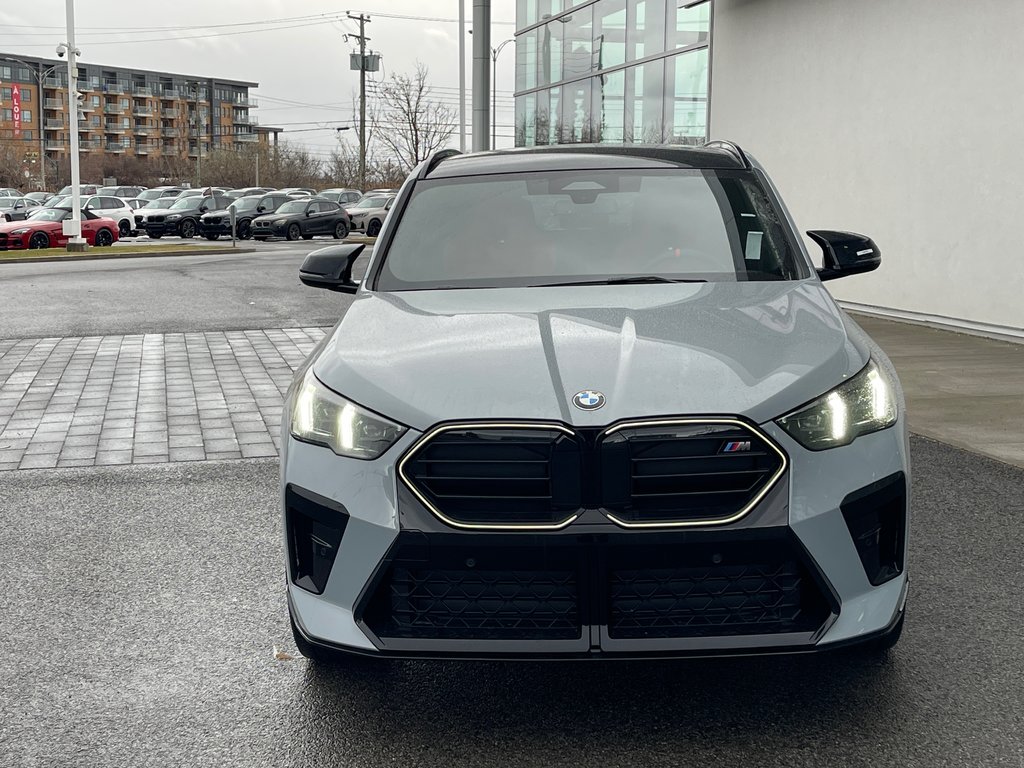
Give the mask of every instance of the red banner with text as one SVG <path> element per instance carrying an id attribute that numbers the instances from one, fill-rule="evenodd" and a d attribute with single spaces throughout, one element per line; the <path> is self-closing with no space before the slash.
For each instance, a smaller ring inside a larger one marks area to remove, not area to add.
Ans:
<path id="1" fill-rule="evenodd" d="M 12 90 L 12 105 L 13 127 L 13 134 L 15 138 L 20 137 L 21 129 L 21 92 L 19 84 L 14 84 Z"/>

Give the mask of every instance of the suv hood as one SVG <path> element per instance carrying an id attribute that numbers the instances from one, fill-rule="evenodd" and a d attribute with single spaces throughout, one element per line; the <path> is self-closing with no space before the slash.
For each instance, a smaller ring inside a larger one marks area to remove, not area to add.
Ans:
<path id="1" fill-rule="evenodd" d="M 325 385 L 365 407 L 421 431 L 444 420 L 495 419 L 552 420 L 579 426 L 601 426 L 621 419 L 667 415 L 741 415 L 763 424 L 826 392 L 867 363 L 868 347 L 855 323 L 844 324 L 844 316 L 819 281 L 757 282 L 420 291 L 359 294 L 313 363 L 314 373 Z M 580 390 L 598 390 L 606 396 L 606 406 L 588 413 L 571 406 L 571 397 Z"/>

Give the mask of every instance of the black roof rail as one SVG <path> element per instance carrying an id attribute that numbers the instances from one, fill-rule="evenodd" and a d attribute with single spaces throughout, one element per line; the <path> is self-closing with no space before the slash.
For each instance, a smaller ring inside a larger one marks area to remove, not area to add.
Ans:
<path id="1" fill-rule="evenodd" d="M 451 148 L 437 150 L 428 157 L 418 177 L 419 179 L 423 179 L 443 161 L 451 157 L 462 154 L 460 151 Z"/>
<path id="2" fill-rule="evenodd" d="M 751 164 L 742 149 L 734 142 L 723 140 L 711 140 L 702 145 L 706 148 L 723 150 L 731 154 L 739 160 L 745 168 L 751 168 Z"/>

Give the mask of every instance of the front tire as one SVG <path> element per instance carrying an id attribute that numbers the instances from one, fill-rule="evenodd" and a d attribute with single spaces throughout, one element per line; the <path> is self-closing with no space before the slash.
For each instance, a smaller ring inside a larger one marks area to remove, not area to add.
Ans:
<path id="1" fill-rule="evenodd" d="M 333 235 L 334 239 L 343 239 L 348 236 L 349 232 L 348 227 L 344 221 L 340 221 L 336 224 Z"/>
<path id="2" fill-rule="evenodd" d="M 196 223 L 189 219 L 185 219 L 179 227 L 179 234 L 181 238 L 190 239 L 194 237 L 196 233 Z"/>
<path id="3" fill-rule="evenodd" d="M 205 235 L 206 239 L 207 239 L 211 241 L 215 241 L 219 239 L 219 234 L 213 233 L 208 233 Z"/>
<path id="4" fill-rule="evenodd" d="M 366 232 L 367 236 L 372 237 L 377 237 L 381 229 L 381 222 L 377 220 L 372 220 L 367 226 Z"/>
<path id="5" fill-rule="evenodd" d="M 50 247 L 50 243 L 49 236 L 44 232 L 35 232 L 29 240 L 28 249 L 45 249 Z"/>
<path id="6" fill-rule="evenodd" d="M 252 236 L 251 225 L 249 221 L 241 221 L 237 226 L 236 237 L 241 240 L 249 240 Z"/>
<path id="7" fill-rule="evenodd" d="M 292 241 L 299 239 L 301 235 L 301 227 L 297 224 L 293 224 L 288 227 L 286 236 L 287 240 Z"/>
<path id="8" fill-rule="evenodd" d="M 131 224 L 126 220 L 121 220 L 118 225 L 119 234 L 119 238 L 123 238 L 127 237 L 131 235 Z"/>
<path id="9" fill-rule="evenodd" d="M 96 233 L 94 242 L 97 247 L 111 247 L 114 241 L 112 232 L 106 228 L 100 230 Z"/>

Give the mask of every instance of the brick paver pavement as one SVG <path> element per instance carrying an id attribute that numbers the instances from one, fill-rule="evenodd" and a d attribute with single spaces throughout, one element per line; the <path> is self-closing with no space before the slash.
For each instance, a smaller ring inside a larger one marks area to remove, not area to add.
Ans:
<path id="1" fill-rule="evenodd" d="M 0 470 L 143 463 L 276 456 L 283 396 L 296 369 L 326 332 L 318 327 L 293 329 L 0 340 Z"/>

